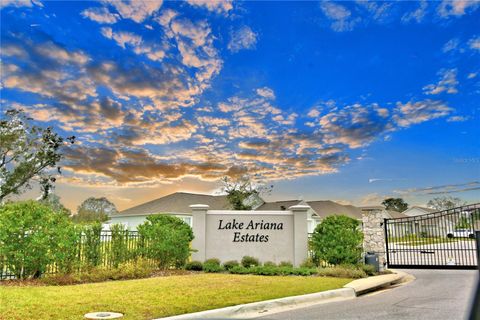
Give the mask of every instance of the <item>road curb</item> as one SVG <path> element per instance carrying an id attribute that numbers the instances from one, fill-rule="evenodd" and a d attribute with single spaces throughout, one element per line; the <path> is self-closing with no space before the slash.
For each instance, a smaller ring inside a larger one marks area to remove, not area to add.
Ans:
<path id="1" fill-rule="evenodd" d="M 357 296 L 396 284 L 403 282 L 403 281 L 410 275 L 402 271 L 390 270 L 394 273 L 384 275 L 374 276 L 363 279 L 358 279 L 351 282 L 345 285 L 344 288 L 350 288 L 354 290 Z"/>
<path id="2" fill-rule="evenodd" d="M 288 297 L 257 302 L 239 305 L 218 309 L 210 310 L 187 314 L 155 319 L 153 320 L 181 320 L 204 319 L 215 319 L 224 318 L 233 319 L 240 318 L 244 319 L 256 317 L 264 315 L 269 311 L 275 309 L 294 308 L 306 305 L 322 303 L 356 298 L 356 292 L 351 288 L 342 288 L 340 289 L 331 290 L 315 293 Z"/>

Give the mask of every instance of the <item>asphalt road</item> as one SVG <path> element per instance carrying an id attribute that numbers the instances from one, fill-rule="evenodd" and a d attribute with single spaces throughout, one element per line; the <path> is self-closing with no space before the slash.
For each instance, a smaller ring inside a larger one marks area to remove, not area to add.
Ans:
<path id="1" fill-rule="evenodd" d="M 333 319 L 345 320 L 350 319 L 361 319 L 367 320 L 378 319 L 387 320 L 394 319 L 447 320 L 466 319 L 470 308 L 470 302 L 478 278 L 478 270 L 403 270 L 417 277 L 416 280 L 404 285 L 379 292 L 372 293 L 352 300 L 317 305 L 258 318 L 264 320 L 270 319 L 274 320 Z"/>

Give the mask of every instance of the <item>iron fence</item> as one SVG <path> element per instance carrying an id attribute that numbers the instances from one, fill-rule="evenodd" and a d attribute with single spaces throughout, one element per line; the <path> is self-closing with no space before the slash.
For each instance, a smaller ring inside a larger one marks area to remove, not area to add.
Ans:
<path id="1" fill-rule="evenodd" d="M 77 242 L 77 246 L 73 249 L 75 253 L 75 257 L 68 263 L 73 266 L 73 271 L 79 272 L 87 268 L 95 267 L 112 268 L 117 267 L 119 264 L 135 260 L 140 257 L 144 258 L 144 249 L 148 248 L 149 244 L 137 231 L 130 231 L 126 230 L 121 233 L 113 233 L 110 231 L 102 231 L 101 233 L 92 236 L 85 233 L 80 234 Z M 0 280 L 9 279 L 14 279 L 18 276 L 9 266 L 9 264 L 5 257 L 0 256 Z M 48 264 L 42 274 L 54 274 L 60 272 L 59 261 L 52 261 L 52 263 Z"/>
<path id="2" fill-rule="evenodd" d="M 456 269 L 475 269 L 478 264 L 476 253 L 475 231 L 480 230 L 480 204 L 473 204 L 418 216 L 393 219 L 385 219 L 387 264 L 393 268 L 433 268 Z"/>

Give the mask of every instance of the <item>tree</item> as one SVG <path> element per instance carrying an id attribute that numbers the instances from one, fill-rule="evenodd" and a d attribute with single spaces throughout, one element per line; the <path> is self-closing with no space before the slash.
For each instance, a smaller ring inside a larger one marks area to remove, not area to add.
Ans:
<path id="1" fill-rule="evenodd" d="M 52 208 L 53 211 L 64 215 L 68 217 L 71 215 L 71 211 L 64 206 L 61 202 L 59 196 L 53 193 L 49 193 L 46 198 L 41 199 L 40 202 L 41 202 L 47 205 Z"/>
<path id="2" fill-rule="evenodd" d="M 465 205 L 465 202 L 461 199 L 457 197 L 454 197 L 444 196 L 442 197 L 437 197 L 430 200 L 427 204 L 428 207 L 439 211 L 450 209 L 464 205 Z"/>
<path id="3" fill-rule="evenodd" d="M 27 117 L 23 111 L 14 109 L 5 111 L 4 119 L 0 119 L 0 203 L 9 195 L 22 193 L 20 192 L 29 187 L 32 180 L 36 179 L 40 184 L 43 192 L 43 196 L 47 197 L 48 193 L 55 181 L 55 178 L 51 171 L 52 168 L 56 168 L 57 174 L 61 173 L 60 166 L 57 165 L 63 156 L 62 149 L 66 145 L 74 143 L 75 137 L 72 136 L 65 139 L 61 137 L 50 127 L 42 128 L 31 123 L 33 119 Z"/>
<path id="4" fill-rule="evenodd" d="M 394 210 L 398 212 L 402 212 L 408 209 L 408 205 L 403 199 L 399 198 L 386 198 L 382 203 L 386 210 Z"/>
<path id="5" fill-rule="evenodd" d="M 250 177 L 244 176 L 236 180 L 232 180 L 232 179 L 228 177 L 221 178 L 222 188 L 222 192 L 227 193 L 227 199 L 230 204 L 234 210 L 251 210 L 254 203 L 253 196 L 258 195 L 269 192 L 273 189 L 273 185 L 268 186 L 260 183 L 256 184 L 252 183 Z"/>
<path id="6" fill-rule="evenodd" d="M 55 212 L 48 206 L 37 201 L 13 202 L 0 206 L 0 257 L 4 257 L 5 266 L 14 273 L 16 278 L 40 277 L 46 270 L 49 264 L 55 262 L 61 270 L 70 270 L 76 248 L 74 243 L 78 236 L 75 232 L 73 225 L 68 218 Z"/>
<path id="7" fill-rule="evenodd" d="M 111 215 L 118 212 L 114 204 L 104 197 L 98 198 L 90 197 L 81 203 L 77 210 L 77 214 L 72 216 L 72 220 L 79 223 L 102 222 L 107 221 Z"/>
<path id="8" fill-rule="evenodd" d="M 141 255 L 149 259 L 155 260 L 159 268 L 166 269 L 173 266 L 178 267 L 184 266 L 191 253 L 190 243 L 194 238 L 193 231 L 187 224 L 177 217 L 159 214 L 160 215 L 152 215 L 148 216 L 143 224 L 139 225 L 137 229 L 142 242 L 148 243 L 148 245 L 141 248 Z"/>
<path id="9" fill-rule="evenodd" d="M 316 227 L 312 237 L 311 244 L 316 262 L 325 261 L 331 264 L 337 265 L 342 264 L 356 264 L 361 260 L 363 235 L 359 227 L 360 222 L 357 220 L 344 215 L 332 215 L 327 217 Z"/>

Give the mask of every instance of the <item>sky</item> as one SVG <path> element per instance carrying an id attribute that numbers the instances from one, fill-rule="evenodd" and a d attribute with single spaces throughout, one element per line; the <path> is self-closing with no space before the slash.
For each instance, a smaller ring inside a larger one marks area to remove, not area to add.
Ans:
<path id="1" fill-rule="evenodd" d="M 21 108 L 41 126 L 52 126 L 63 136 L 75 135 L 78 141 L 66 151 L 62 162 L 63 174 L 57 181 L 55 192 L 66 206 L 74 210 L 85 198 L 105 196 L 123 209 L 178 191 L 213 194 L 219 190 L 221 177 L 248 175 L 257 181 L 275 185 L 273 191 L 264 197 L 268 200 L 331 200 L 357 205 L 378 205 L 385 197 L 401 197 L 412 205 L 424 205 L 431 197 L 457 196 L 469 203 L 480 202 L 480 1 L 401 2 L 333 1 L 284 2 L 144 1 L 82 1 L 1 0 L 1 67 L 0 100 L 2 109 Z M 22 198 L 39 196 L 38 188 L 23 193 Z"/>

